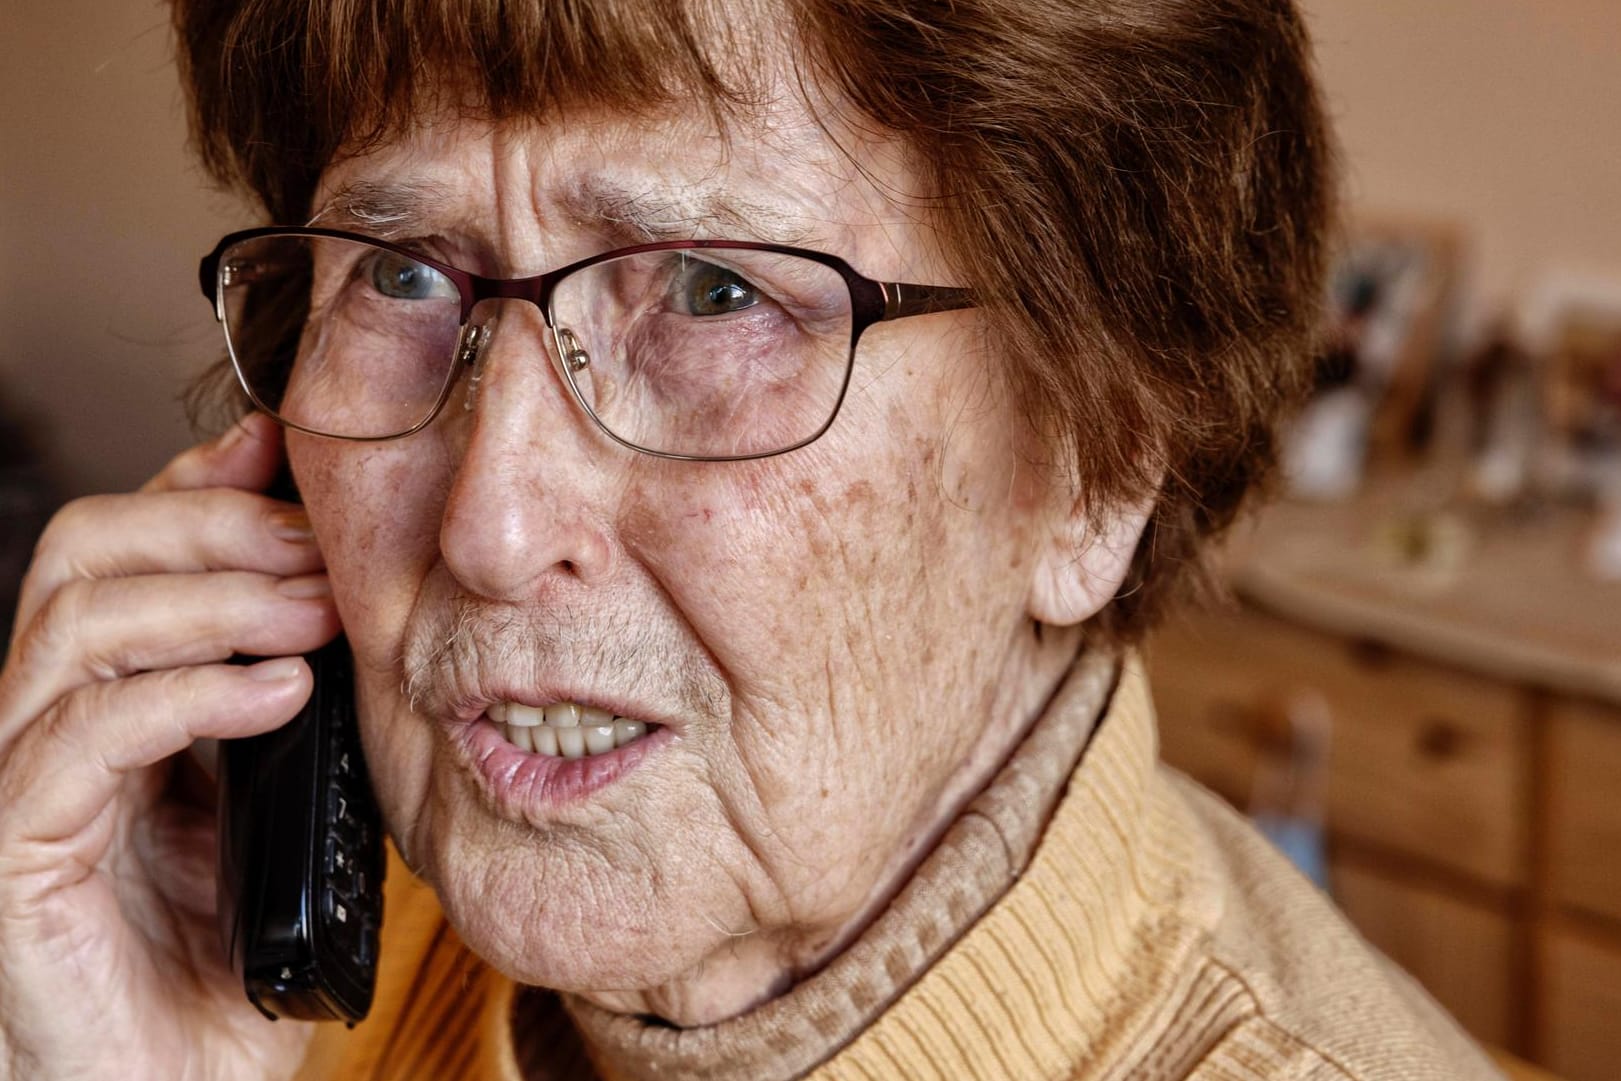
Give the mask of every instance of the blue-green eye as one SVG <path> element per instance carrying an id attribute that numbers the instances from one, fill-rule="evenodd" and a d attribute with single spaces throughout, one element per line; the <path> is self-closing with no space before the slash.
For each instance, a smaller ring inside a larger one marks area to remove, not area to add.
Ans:
<path id="1" fill-rule="evenodd" d="M 412 300 L 452 297 L 457 295 L 454 285 L 443 275 L 427 265 L 393 252 L 380 250 L 369 261 L 368 274 L 371 286 L 380 294 L 393 299 Z"/>
<path id="2" fill-rule="evenodd" d="M 679 310 L 694 316 L 711 316 L 722 315 L 746 309 L 758 303 L 760 298 L 754 286 L 735 272 L 721 266 L 697 259 L 688 258 L 683 260 L 682 272 L 671 292 Z"/>

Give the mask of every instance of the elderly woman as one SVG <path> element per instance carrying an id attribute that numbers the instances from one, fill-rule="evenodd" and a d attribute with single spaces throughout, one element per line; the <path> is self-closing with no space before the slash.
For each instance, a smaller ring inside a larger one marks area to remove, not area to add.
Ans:
<path id="1" fill-rule="evenodd" d="M 1301 381 L 1321 275 L 1328 149 L 1299 16 L 1287 0 L 802 0 L 725 6 L 652 0 L 422 0 L 413 4 L 176 0 L 180 56 L 204 162 L 256 198 L 275 227 L 227 237 L 204 266 L 236 369 L 258 411 L 176 460 L 139 494 L 77 502 L 52 522 L 26 584 L 0 696 L 0 1068 L 7 1077 L 616 1078 L 1373 1078 L 1489 1076 L 1484 1060 L 1235 815 L 1157 765 L 1149 695 L 1131 651 L 1270 461 L 1278 414 Z M 311 693 L 305 654 L 341 630 L 348 640 L 365 758 L 394 850 L 372 1016 L 355 1030 L 257 1015 L 214 938 L 213 820 L 188 801 L 187 745 L 276 729 Z M 266 495 L 285 455 L 303 506 Z"/>

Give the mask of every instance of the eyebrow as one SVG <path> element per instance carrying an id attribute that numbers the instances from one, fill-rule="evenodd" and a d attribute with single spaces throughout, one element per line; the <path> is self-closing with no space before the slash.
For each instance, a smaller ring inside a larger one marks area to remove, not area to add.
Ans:
<path id="1" fill-rule="evenodd" d="M 659 191 L 625 185 L 598 175 L 582 177 L 563 191 L 556 201 L 570 225 L 607 233 L 616 246 L 704 237 L 745 239 L 799 246 L 811 243 L 815 236 L 804 223 L 775 206 L 695 185 L 682 189 Z M 430 181 L 415 180 L 384 183 L 356 179 L 338 188 L 306 224 L 350 230 L 383 240 L 394 241 L 444 230 L 443 211 L 454 202 L 450 188 Z"/>
<path id="2" fill-rule="evenodd" d="M 646 243 L 702 237 L 746 239 L 796 245 L 808 243 L 814 235 L 801 220 L 795 219 L 776 206 L 693 185 L 680 189 L 654 190 L 628 187 L 597 175 L 583 178 L 564 192 L 560 203 L 576 225 L 604 227 L 625 243 Z"/>
<path id="3" fill-rule="evenodd" d="M 306 224 L 311 227 L 317 226 L 355 231 L 382 240 L 395 241 L 427 230 L 432 208 L 445 206 L 451 196 L 447 187 L 428 181 L 410 181 L 385 184 L 362 180 L 347 183 L 336 190 Z"/>

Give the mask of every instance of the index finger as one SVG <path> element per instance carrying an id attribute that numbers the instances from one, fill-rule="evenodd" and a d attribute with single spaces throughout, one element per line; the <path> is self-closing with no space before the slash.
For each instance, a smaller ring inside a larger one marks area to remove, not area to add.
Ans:
<path id="1" fill-rule="evenodd" d="M 142 493 L 224 487 L 261 491 L 269 486 L 284 462 L 283 431 L 273 419 L 257 411 L 244 416 L 217 438 L 191 447 L 174 458 L 141 488 Z"/>

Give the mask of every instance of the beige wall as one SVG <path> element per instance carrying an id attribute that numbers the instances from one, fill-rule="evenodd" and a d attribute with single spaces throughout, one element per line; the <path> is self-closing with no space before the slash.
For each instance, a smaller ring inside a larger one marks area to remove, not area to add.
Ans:
<path id="1" fill-rule="evenodd" d="M 174 398 L 188 374 L 215 354 L 216 332 L 193 282 L 195 259 L 222 231 L 250 222 L 246 213 L 207 193 L 183 154 L 183 118 L 167 54 L 166 11 L 153 0 L 56 0 L 0 3 L 0 102 L 0 323 L 7 345 L 0 355 L 2 392 L 56 425 L 55 462 L 73 492 L 133 486 L 187 440 Z M 1356 205 L 1452 218 L 1474 230 L 1480 295 L 1499 298 L 1527 288 L 1550 269 L 1621 276 L 1621 2 L 1607 0 L 1304 0 L 1320 42 L 1321 64 L 1348 155 Z"/>
<path id="2" fill-rule="evenodd" d="M 206 189 L 184 153 L 184 116 L 169 56 L 167 12 L 156 0 L 9 0 L 0 4 L 0 109 L 0 341 L 0 396 L 51 425 L 53 464 L 70 493 L 129 488 L 190 440 L 176 398 L 187 376 L 216 355 L 218 332 L 196 284 L 196 260 L 226 228 L 253 223 Z"/>
<path id="3" fill-rule="evenodd" d="M 1315 33 L 1321 70 L 1346 154 L 1352 207 L 1448 219 L 1469 229 L 1478 307 L 1530 295 L 1547 276 L 1621 278 L 1621 4 L 1614 0 L 1301 0 Z"/>

